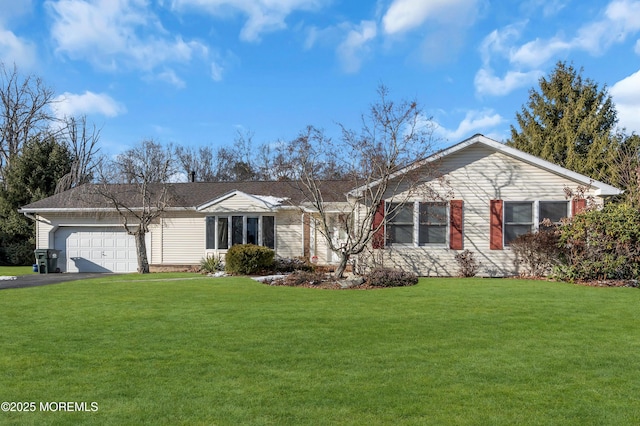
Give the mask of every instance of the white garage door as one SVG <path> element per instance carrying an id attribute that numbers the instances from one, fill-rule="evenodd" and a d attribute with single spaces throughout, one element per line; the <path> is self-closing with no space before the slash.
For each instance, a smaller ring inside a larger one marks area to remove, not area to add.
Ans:
<path id="1" fill-rule="evenodd" d="M 55 233 L 55 248 L 61 251 L 58 261 L 58 266 L 62 272 L 135 272 L 137 268 L 137 257 L 134 237 L 126 233 L 122 228 L 104 227 L 97 228 L 85 227 L 61 227 Z"/>

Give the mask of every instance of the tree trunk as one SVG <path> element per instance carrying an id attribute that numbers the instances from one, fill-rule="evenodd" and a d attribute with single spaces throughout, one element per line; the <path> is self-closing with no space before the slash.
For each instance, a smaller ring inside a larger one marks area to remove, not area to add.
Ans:
<path id="1" fill-rule="evenodd" d="M 350 256 L 346 253 L 342 252 L 340 252 L 340 261 L 336 269 L 334 274 L 337 279 L 342 279 L 347 266 L 348 262 Z"/>
<path id="2" fill-rule="evenodd" d="M 150 272 L 146 249 L 145 232 L 138 230 L 134 235 L 135 237 L 137 254 L 138 268 L 138 273 L 144 274 Z"/>

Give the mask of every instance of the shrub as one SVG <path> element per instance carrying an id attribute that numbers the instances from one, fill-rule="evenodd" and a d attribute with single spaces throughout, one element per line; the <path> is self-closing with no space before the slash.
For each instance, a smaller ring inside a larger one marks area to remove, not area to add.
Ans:
<path id="1" fill-rule="evenodd" d="M 582 213 L 576 216 L 569 222 L 560 227 L 560 244 L 563 249 L 563 262 L 555 271 L 558 278 L 568 280 L 619 279 L 637 279 L 640 274 L 640 211 L 624 204 L 608 204 L 601 210 L 595 210 Z"/>
<path id="2" fill-rule="evenodd" d="M 510 246 L 516 256 L 517 261 L 523 266 L 523 275 L 534 276 L 538 277 L 548 275 L 554 266 L 558 264 L 560 260 L 561 252 L 559 245 L 559 234 L 555 231 L 539 231 L 541 232 L 528 233 L 518 236 L 515 240 L 511 242 Z"/>
<path id="3" fill-rule="evenodd" d="M 310 272 L 314 271 L 314 266 L 309 261 L 304 258 L 297 257 L 295 258 L 291 258 L 277 257 L 274 262 L 274 268 L 275 272 L 280 273 L 285 273 L 297 271 L 305 271 Z"/>
<path id="4" fill-rule="evenodd" d="M 308 284 L 313 285 L 318 285 L 326 280 L 326 274 L 319 272 L 307 271 L 300 270 L 290 273 L 282 279 L 281 284 L 288 286 L 303 286 Z"/>
<path id="5" fill-rule="evenodd" d="M 371 270 L 367 276 L 367 282 L 370 286 L 379 287 L 392 287 L 409 286 L 417 284 L 418 280 L 417 275 L 400 269 L 388 268 L 376 268 Z"/>
<path id="6" fill-rule="evenodd" d="M 460 252 L 455 255 L 455 259 L 458 264 L 459 268 L 459 276 L 466 277 L 471 277 L 475 276 L 478 272 L 480 267 L 480 263 L 476 260 L 473 252 L 467 249 L 461 252 Z"/>
<path id="7" fill-rule="evenodd" d="M 274 263 L 274 258 L 275 252 L 267 247 L 259 246 L 251 244 L 241 244 L 232 246 L 228 251 L 225 258 L 225 270 L 229 273 L 233 274 L 248 275 L 257 273 L 272 268 Z"/>
<path id="8" fill-rule="evenodd" d="M 200 263 L 200 270 L 207 273 L 213 273 L 218 271 L 222 271 L 224 269 L 222 260 L 219 256 L 217 257 L 212 256 L 208 256 L 202 259 Z"/>

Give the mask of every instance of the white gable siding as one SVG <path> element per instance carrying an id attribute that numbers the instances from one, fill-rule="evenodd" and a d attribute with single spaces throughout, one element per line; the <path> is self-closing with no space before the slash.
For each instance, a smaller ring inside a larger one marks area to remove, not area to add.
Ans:
<path id="1" fill-rule="evenodd" d="M 578 184 L 568 179 L 523 162 L 483 146 L 474 145 L 446 157 L 438 166 L 445 175 L 453 192 L 451 199 L 463 200 L 463 240 L 464 248 L 473 251 L 477 260 L 481 261 L 481 270 L 479 275 L 492 276 L 512 275 L 518 273 L 512 251 L 508 248 L 501 250 L 489 250 L 489 202 L 493 199 L 501 199 L 507 201 L 532 201 L 536 200 L 559 201 L 566 201 L 564 187 L 575 189 Z M 458 266 L 453 256 L 460 251 L 443 247 L 388 247 L 384 252 L 385 265 L 399 267 L 424 275 L 450 276 L 458 274 Z M 434 188 L 442 191 L 437 184 Z"/>
<path id="2" fill-rule="evenodd" d="M 238 212 L 268 212 L 270 211 L 263 202 L 253 197 L 242 194 L 235 194 L 203 210 L 203 212 L 210 213 L 215 213 L 238 214 Z"/>

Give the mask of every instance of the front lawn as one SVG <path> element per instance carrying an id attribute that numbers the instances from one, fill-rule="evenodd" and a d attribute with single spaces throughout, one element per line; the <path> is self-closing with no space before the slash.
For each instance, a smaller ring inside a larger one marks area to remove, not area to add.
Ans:
<path id="1" fill-rule="evenodd" d="M 596 288 L 538 281 L 495 279 L 422 279 L 416 287 L 338 291 L 268 286 L 243 278 L 209 278 L 198 276 L 153 274 L 118 276 L 43 287 L 0 291 L 0 401 L 32 402 L 85 402 L 89 412 L 46 412 L 0 412 L 0 424 L 213 424 L 308 425 L 361 424 L 640 424 L 640 309 L 640 290 L 629 288 Z M 90 413 L 94 401 L 99 409 Z"/>
<path id="2" fill-rule="evenodd" d="M 35 274 L 32 266 L 0 266 L 0 276 L 19 276 L 24 275 Z"/>

